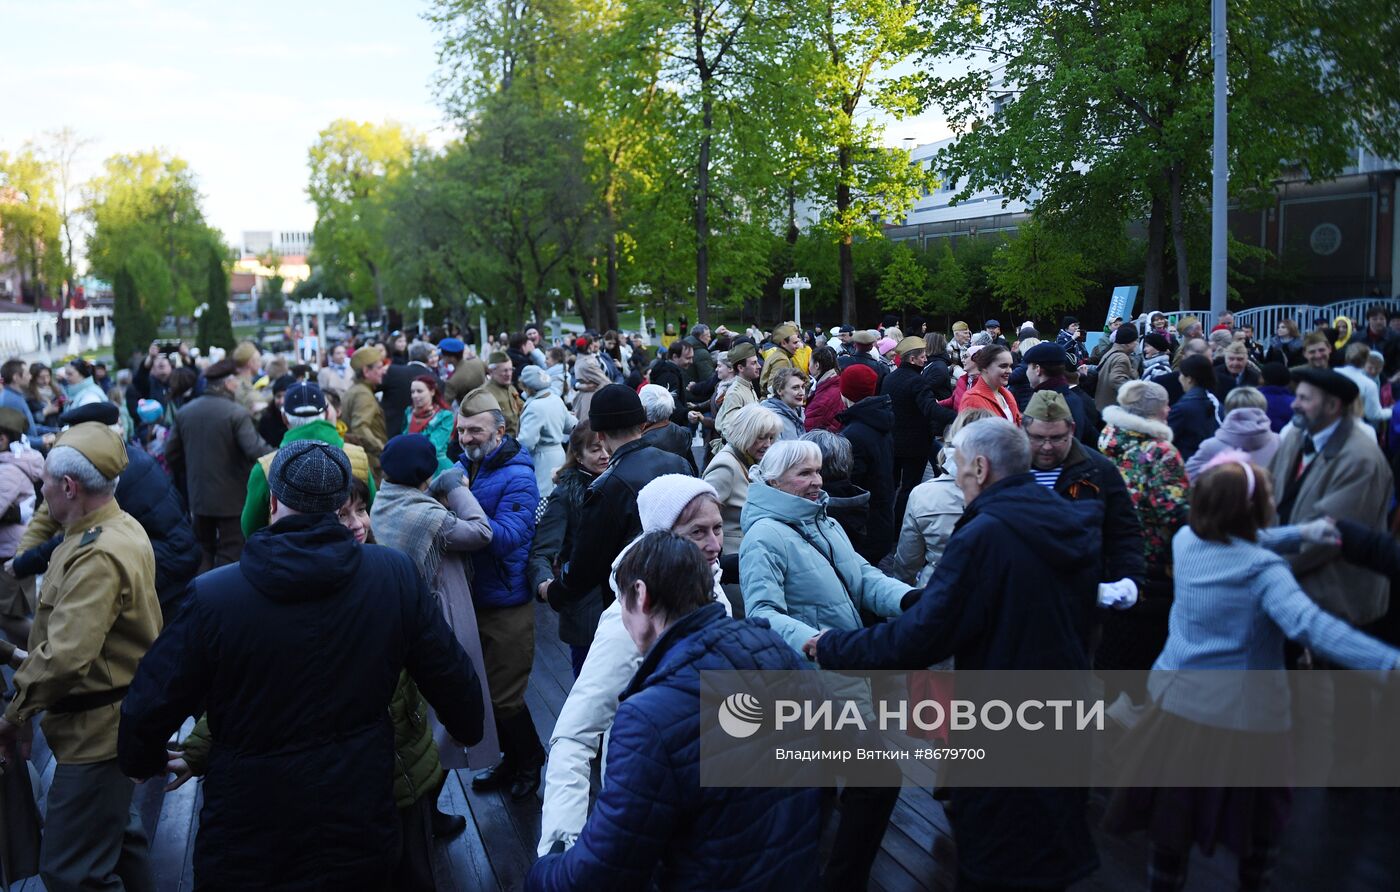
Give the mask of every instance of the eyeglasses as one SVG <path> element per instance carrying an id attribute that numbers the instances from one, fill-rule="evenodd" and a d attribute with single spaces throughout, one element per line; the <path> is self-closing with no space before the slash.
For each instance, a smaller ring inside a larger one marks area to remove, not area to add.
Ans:
<path id="1" fill-rule="evenodd" d="M 1055 436 L 1046 436 L 1028 435 L 1028 440 L 1033 448 L 1038 448 L 1045 445 L 1061 446 L 1067 444 L 1071 438 L 1072 434 L 1068 432 L 1064 434 Z"/>

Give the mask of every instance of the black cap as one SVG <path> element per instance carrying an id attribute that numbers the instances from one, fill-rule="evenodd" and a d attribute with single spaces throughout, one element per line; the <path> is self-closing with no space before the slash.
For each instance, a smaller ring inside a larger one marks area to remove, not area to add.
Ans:
<path id="1" fill-rule="evenodd" d="M 1043 341 L 1022 354 L 1022 359 L 1027 363 L 1032 363 L 1038 365 L 1068 365 L 1068 355 L 1064 348 L 1054 341 Z"/>
<path id="2" fill-rule="evenodd" d="M 70 426 L 86 422 L 96 422 L 106 425 L 113 425 L 118 423 L 120 416 L 119 408 L 114 404 L 105 401 L 85 405 L 68 410 L 59 416 L 59 423 L 64 426 Z"/>
<path id="3" fill-rule="evenodd" d="M 1170 343 L 1165 336 L 1156 332 L 1151 332 L 1142 338 L 1144 343 L 1151 346 L 1158 351 L 1164 353 L 1170 351 Z"/>
<path id="4" fill-rule="evenodd" d="M 1136 326 L 1124 323 L 1114 333 L 1114 343 L 1121 345 L 1131 344 L 1137 341 L 1139 336 Z"/>
<path id="5" fill-rule="evenodd" d="M 296 376 L 289 373 L 279 377 L 272 383 L 272 391 L 274 395 L 286 392 L 298 380 Z"/>
<path id="6" fill-rule="evenodd" d="M 641 426 L 646 423 L 646 415 L 637 393 L 627 386 L 619 384 L 609 384 L 595 393 L 590 402 L 589 409 L 589 424 L 595 432 L 604 432 Z"/>
<path id="7" fill-rule="evenodd" d="M 1359 394 L 1359 387 L 1352 379 L 1335 371 L 1306 367 L 1292 370 L 1292 379 L 1299 383 L 1307 383 L 1341 399 L 1344 403 L 1349 404 L 1355 400 Z"/>
<path id="8" fill-rule="evenodd" d="M 1078 323 L 1077 317 L 1067 315 L 1061 318 L 1061 329 L 1068 329 L 1069 326 Z"/>

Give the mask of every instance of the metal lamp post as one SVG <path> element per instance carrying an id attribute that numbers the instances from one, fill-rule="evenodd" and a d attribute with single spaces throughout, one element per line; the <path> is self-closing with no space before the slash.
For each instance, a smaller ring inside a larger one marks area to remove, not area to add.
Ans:
<path id="1" fill-rule="evenodd" d="M 418 310 L 418 337 L 422 339 L 424 331 L 424 311 L 433 307 L 433 303 L 431 299 L 424 295 L 420 295 L 412 301 L 412 305 Z"/>
<path id="2" fill-rule="evenodd" d="M 811 285 L 810 281 L 807 277 L 794 275 L 786 279 L 783 285 L 784 290 L 792 290 L 794 294 L 794 321 L 797 327 L 801 329 L 800 295 L 803 290 L 810 289 Z"/>
<path id="3" fill-rule="evenodd" d="M 1212 53 L 1214 64 L 1213 153 L 1213 172 L 1211 238 L 1210 324 L 1207 329 L 1215 324 L 1226 310 L 1228 247 L 1227 223 L 1228 217 L 1227 98 L 1228 94 L 1226 8 L 1226 0 L 1212 0 Z M 1190 286 L 1186 283 L 1181 283 L 1182 290 Z"/>

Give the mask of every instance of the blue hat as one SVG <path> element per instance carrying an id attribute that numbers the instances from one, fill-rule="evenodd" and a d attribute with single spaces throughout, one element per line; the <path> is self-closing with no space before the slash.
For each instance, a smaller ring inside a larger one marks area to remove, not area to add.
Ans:
<path id="1" fill-rule="evenodd" d="M 1000 328 L 1001 324 L 998 320 L 992 319 L 988 319 L 984 325 L 984 329 Z"/>
<path id="2" fill-rule="evenodd" d="M 1068 355 L 1064 348 L 1054 341 L 1043 341 L 1024 353 L 1021 358 L 1028 364 L 1045 365 L 1068 365 Z"/>
<path id="3" fill-rule="evenodd" d="M 388 482 L 415 487 L 430 479 L 437 470 L 438 464 L 436 448 L 426 435 L 418 434 L 403 434 L 389 440 L 380 457 L 381 467 Z"/>
<path id="4" fill-rule="evenodd" d="M 448 337 L 442 339 L 437 345 L 440 351 L 444 353 L 449 353 L 460 354 L 465 352 L 466 346 L 461 339 L 453 337 Z"/>
<path id="5" fill-rule="evenodd" d="M 322 414 L 326 411 L 327 403 L 323 392 L 317 384 L 305 380 L 293 384 L 286 389 L 283 401 L 283 412 L 290 417 L 310 417 Z"/>

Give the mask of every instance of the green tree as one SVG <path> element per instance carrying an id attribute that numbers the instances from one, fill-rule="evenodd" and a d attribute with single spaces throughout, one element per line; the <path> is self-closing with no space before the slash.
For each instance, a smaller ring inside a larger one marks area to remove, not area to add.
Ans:
<path id="1" fill-rule="evenodd" d="M 1084 290 L 1092 283 L 1083 276 L 1088 267 L 1083 257 L 1052 230 L 1033 218 L 1021 227 L 1016 237 L 998 247 L 993 255 L 988 274 L 997 297 L 1010 309 L 1023 310 L 1033 318 L 1052 316 L 1061 311 L 1076 308 L 1084 303 Z"/>
<path id="2" fill-rule="evenodd" d="M 1188 246 L 1193 228 L 1206 226 L 1211 132 L 1210 7 L 1194 0 L 1132 0 L 1111 4 L 1048 4 L 1034 0 L 1003 0 L 989 5 L 950 4 L 933 7 L 936 51 L 957 48 L 955 58 L 924 56 L 927 63 L 900 80 L 909 94 L 942 107 L 959 138 L 937 160 L 965 197 L 986 187 L 1018 200 L 1043 191 L 1037 209 L 1117 227 L 1136 220 L 1148 220 L 1144 306 L 1155 309 L 1161 301 L 1167 256 L 1175 261 L 1179 302 L 1189 302 Z M 1334 175 L 1350 160 L 1358 132 L 1383 154 L 1393 154 L 1399 142 L 1393 68 L 1375 46 L 1376 23 L 1394 18 L 1392 0 L 1349 0 L 1342 19 L 1330 4 L 1261 0 L 1232 6 L 1229 15 L 1231 188 L 1244 201 L 1267 192 L 1286 165 L 1322 178 Z"/>
<path id="3" fill-rule="evenodd" d="M 913 306 L 923 308 L 928 302 L 928 272 L 919 262 L 913 251 L 905 243 L 897 243 L 892 246 L 889 260 L 885 266 L 877 294 L 882 306 L 891 309 Z"/>
<path id="4" fill-rule="evenodd" d="M 339 119 L 321 131 L 308 153 L 310 176 L 307 191 L 317 211 L 312 252 L 312 264 L 324 269 L 328 278 L 350 294 L 355 305 L 361 308 L 377 307 L 382 316 L 387 306 L 389 280 L 387 234 L 392 224 L 385 208 L 388 191 L 410 164 L 415 150 L 421 145 L 421 139 L 397 123 L 376 124 Z"/>
<path id="5" fill-rule="evenodd" d="M 17 155 L 0 152 L 0 253 L 8 255 L 20 281 L 21 299 L 32 298 L 37 303 L 39 298 L 59 294 L 61 284 L 71 273 L 62 251 L 61 234 L 63 226 L 56 188 L 54 165 L 36 153 L 31 146 L 26 145 Z"/>
<path id="6" fill-rule="evenodd" d="M 196 342 L 202 354 L 208 356 L 211 347 L 219 347 L 231 351 L 236 345 L 229 308 L 229 277 L 224 265 L 225 250 L 219 242 L 211 242 L 208 251 L 208 280 L 206 288 L 206 306 L 198 321 Z"/>
<path id="7" fill-rule="evenodd" d="M 929 311 L 950 316 L 963 312 L 967 307 L 971 291 L 969 275 L 964 265 L 954 253 L 950 241 L 944 238 L 937 249 L 931 249 L 927 253 L 936 259 L 936 265 L 931 273 L 929 285 L 929 299 L 923 308 Z"/>
<path id="8" fill-rule="evenodd" d="M 134 356 L 144 351 L 156 337 L 157 327 L 153 318 L 141 305 L 132 275 L 125 267 L 119 267 L 112 281 L 114 298 L 113 319 L 114 356 L 119 364 L 124 364 Z"/>
<path id="9" fill-rule="evenodd" d="M 129 270 L 140 309 L 155 325 L 167 315 L 175 315 L 178 332 L 182 318 L 193 312 L 197 296 L 205 291 L 207 243 L 215 236 L 204 220 L 194 175 L 183 160 L 154 151 L 108 157 L 103 171 L 87 185 L 92 198 L 87 211 L 93 221 L 86 252 L 92 273 L 115 284 L 117 273 Z"/>

